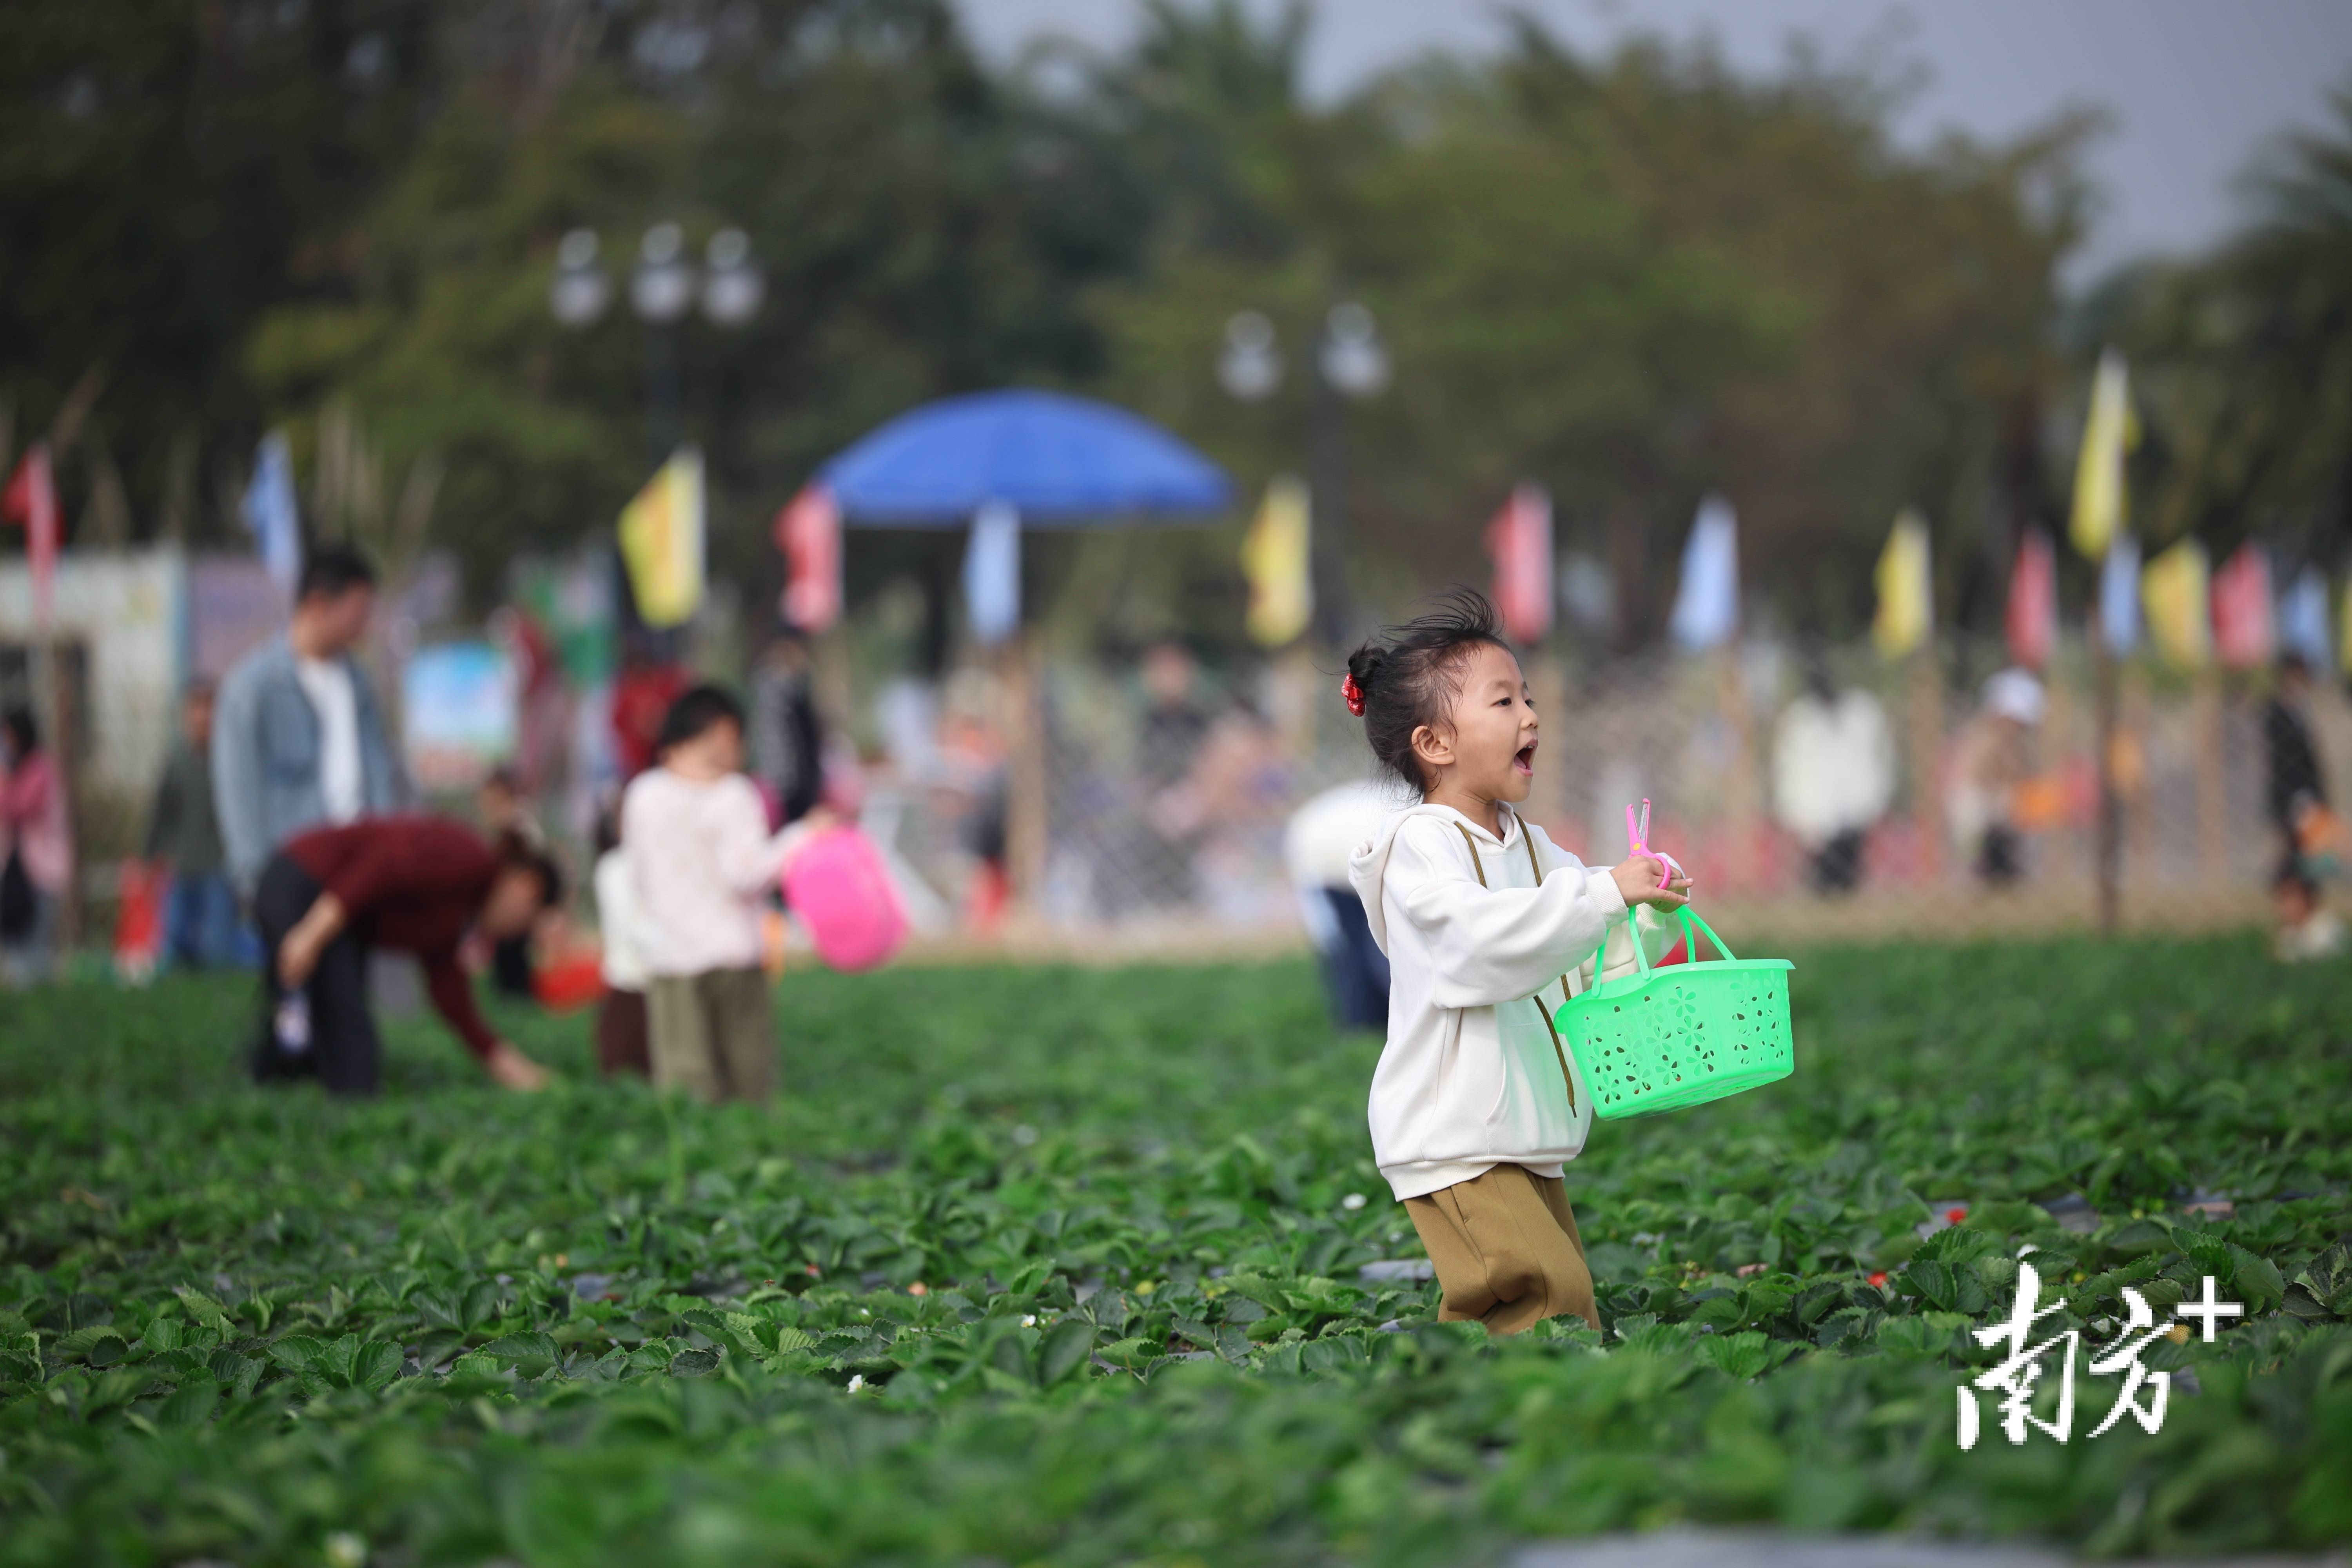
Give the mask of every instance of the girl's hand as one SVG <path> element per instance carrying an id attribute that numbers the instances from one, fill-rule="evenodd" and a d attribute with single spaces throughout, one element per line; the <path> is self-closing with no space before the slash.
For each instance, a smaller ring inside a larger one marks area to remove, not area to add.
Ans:
<path id="1" fill-rule="evenodd" d="M 1637 856 L 1612 867 L 1610 873 L 1629 908 L 1644 903 L 1664 910 L 1678 908 L 1687 902 L 1687 894 L 1693 881 L 1687 877 L 1668 878 L 1664 863 L 1650 856 Z"/>

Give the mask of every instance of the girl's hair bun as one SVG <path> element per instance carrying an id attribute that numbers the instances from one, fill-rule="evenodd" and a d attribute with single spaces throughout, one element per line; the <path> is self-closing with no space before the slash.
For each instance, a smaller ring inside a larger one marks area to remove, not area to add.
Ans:
<path id="1" fill-rule="evenodd" d="M 1365 642 L 1349 655 L 1347 670 L 1363 707 L 1367 740 L 1381 766 L 1424 793 L 1431 782 L 1423 777 L 1411 741 L 1414 731 L 1423 725 L 1442 723 L 1460 688 L 1463 666 L 1475 647 L 1485 644 L 1507 648 L 1495 610 L 1483 595 L 1460 587 L 1442 596 L 1430 610 Z"/>

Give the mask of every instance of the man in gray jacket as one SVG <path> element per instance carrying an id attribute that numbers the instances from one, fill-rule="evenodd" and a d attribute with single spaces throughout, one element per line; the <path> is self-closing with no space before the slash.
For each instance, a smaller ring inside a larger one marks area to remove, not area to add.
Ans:
<path id="1" fill-rule="evenodd" d="M 373 606 L 375 576 L 366 558 L 347 546 L 325 545 L 311 552 L 302 570 L 289 630 L 245 656 L 220 686 L 211 748 L 211 767 L 227 872 L 240 897 L 249 900 L 269 854 L 296 835 L 314 826 L 341 824 L 394 810 L 398 803 L 398 780 L 375 696 L 350 651 L 363 635 Z"/>

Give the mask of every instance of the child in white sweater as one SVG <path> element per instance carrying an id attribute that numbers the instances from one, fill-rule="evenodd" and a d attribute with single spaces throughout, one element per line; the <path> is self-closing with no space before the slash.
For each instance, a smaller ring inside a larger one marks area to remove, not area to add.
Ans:
<path id="1" fill-rule="evenodd" d="M 1593 1116 L 1588 1091 L 1551 1026 L 1551 1014 L 1602 972 L 1612 977 L 1633 967 L 1635 930 L 1654 959 L 1672 944 L 1674 926 L 1659 915 L 1631 918 L 1636 905 L 1668 910 L 1685 903 L 1689 883 L 1655 859 L 1637 857 L 1609 869 L 1589 868 L 1511 808 L 1530 795 L 1540 731 L 1519 667 L 1482 596 L 1467 592 L 1353 653 L 1342 691 L 1379 760 L 1421 795 L 1351 857 L 1350 878 L 1391 969 L 1387 1042 L 1373 1079 L 1369 1117 L 1377 1163 L 1412 1218 L 1437 1271 L 1444 1321 L 1480 1320 L 1496 1334 L 1514 1333 L 1546 1317 L 1568 1313 L 1599 1328 L 1591 1281 L 1561 1173 L 1583 1146 Z"/>
<path id="2" fill-rule="evenodd" d="M 658 745 L 656 765 L 628 784 L 621 810 L 621 845 L 628 872 L 633 939 L 644 970 L 653 1082 L 710 1100 L 764 1100 L 772 1090 L 775 1050 L 769 987 L 761 963 L 761 901 L 793 854 L 824 818 L 816 813 L 771 836 L 761 797 L 744 772 L 743 712 L 734 699 L 721 689 L 703 685 L 680 695 L 667 711 Z"/>

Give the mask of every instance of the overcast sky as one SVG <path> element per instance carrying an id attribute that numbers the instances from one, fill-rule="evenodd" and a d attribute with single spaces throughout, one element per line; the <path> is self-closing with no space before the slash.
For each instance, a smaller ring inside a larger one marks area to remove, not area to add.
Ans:
<path id="1" fill-rule="evenodd" d="M 1681 36 L 1710 31 L 1735 65 L 1762 72 L 1775 68 L 1793 30 L 1813 35 L 1834 58 L 1874 48 L 1925 64 L 1930 79 L 1900 125 L 1906 137 L 1925 137 L 1948 125 L 1995 136 L 2032 126 L 2070 102 L 2104 105 L 2115 119 L 2088 160 L 2106 200 L 2087 247 L 2068 271 L 2079 282 L 2137 253 L 2197 249 L 2226 232 L 2237 210 L 2231 183 L 2259 150 L 2287 129 L 2322 124 L 2329 89 L 2352 79 L 2352 0 L 1918 0 L 1897 5 L 1883 0 L 1517 0 L 1568 39 L 1598 47 L 1631 26 Z M 1307 91 L 1321 99 L 1341 94 L 1384 66 L 1433 46 L 1476 52 L 1501 36 L 1490 0 L 1320 0 L 1307 59 Z M 954 0 L 984 52 L 1003 60 L 1042 30 L 1113 47 L 1130 34 L 1139 7 L 1129 0 Z M 1276 14 L 1279 0 L 1246 0 L 1261 15 Z"/>

